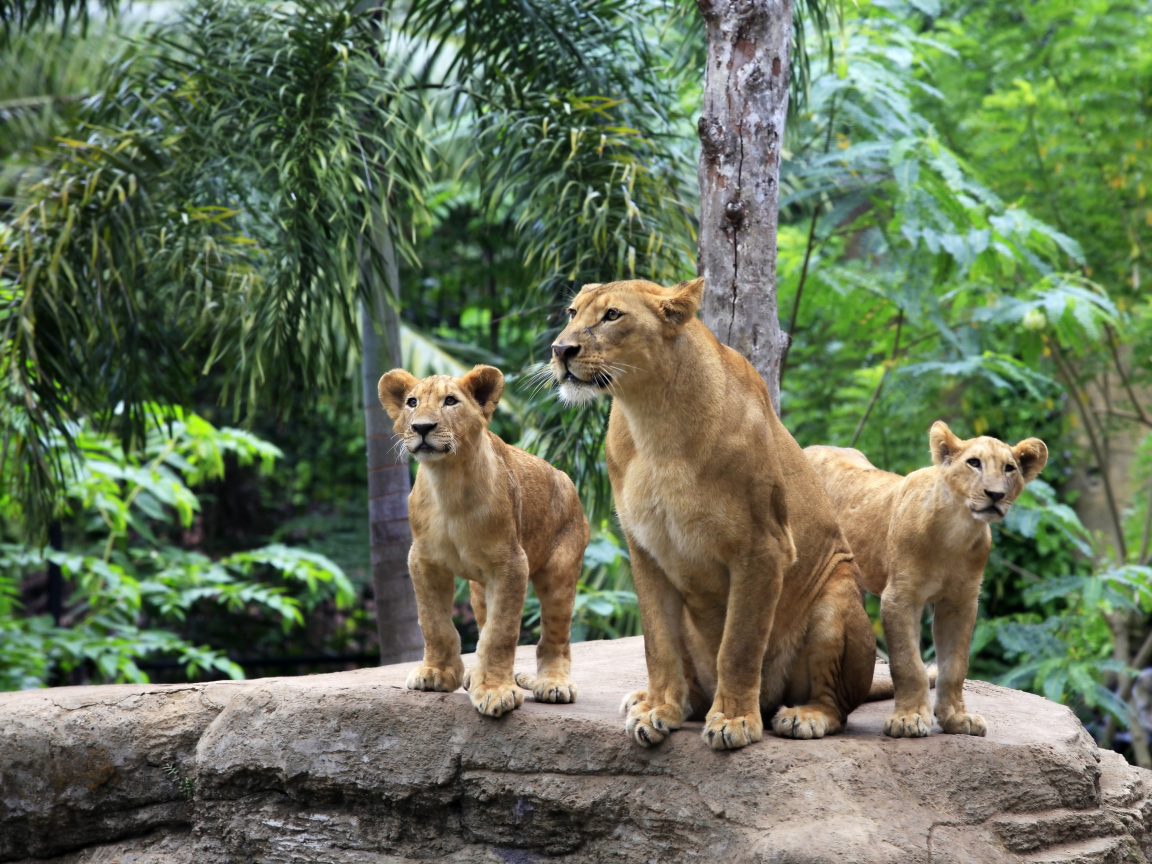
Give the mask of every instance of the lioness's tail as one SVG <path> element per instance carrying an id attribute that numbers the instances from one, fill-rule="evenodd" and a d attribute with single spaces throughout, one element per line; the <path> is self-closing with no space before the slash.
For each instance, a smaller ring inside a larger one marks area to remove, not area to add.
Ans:
<path id="1" fill-rule="evenodd" d="M 866 701 L 879 701 L 894 698 L 894 687 L 888 663 L 877 662 L 872 682 Z M 936 663 L 930 663 L 926 669 L 928 676 L 930 688 L 934 688 L 936 683 L 938 670 Z"/>

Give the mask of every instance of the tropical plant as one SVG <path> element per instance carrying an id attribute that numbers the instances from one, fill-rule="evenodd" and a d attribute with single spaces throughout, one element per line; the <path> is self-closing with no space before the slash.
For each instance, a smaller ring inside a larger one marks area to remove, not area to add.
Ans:
<path id="1" fill-rule="evenodd" d="M 0 544 L 0 689 L 19 689 L 67 679 L 74 674 L 95 681 L 148 681 L 138 662 L 159 657 L 174 659 L 191 679 L 210 671 L 243 678 L 243 670 L 218 648 L 194 643 L 176 634 L 189 615 L 212 606 L 231 616 L 266 616 L 286 630 L 303 625 L 303 615 L 327 599 L 347 607 L 355 595 L 342 570 L 322 555 L 278 544 L 237 552 L 216 560 L 173 544 L 173 536 L 190 527 L 201 505 L 192 487 L 223 476 L 226 456 L 242 465 L 255 462 L 269 472 L 280 451 L 241 429 L 217 429 L 198 416 L 154 408 L 144 445 L 131 453 L 85 424 L 71 430 L 77 456 L 61 436 L 50 443 L 67 474 L 60 519 L 67 520 L 74 553 L 15 543 Z M 21 578 L 57 565 L 73 587 L 60 622 L 45 616 L 26 617 L 19 614 Z M 7 497 L 0 500 L 6 518 L 13 519 L 19 503 Z"/>

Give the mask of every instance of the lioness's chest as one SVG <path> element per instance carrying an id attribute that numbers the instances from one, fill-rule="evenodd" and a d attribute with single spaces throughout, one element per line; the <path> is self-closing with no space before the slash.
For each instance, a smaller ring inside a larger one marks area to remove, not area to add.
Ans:
<path id="1" fill-rule="evenodd" d="M 622 523 L 637 543 L 653 556 L 669 576 L 675 580 L 677 576 L 706 569 L 723 569 L 723 549 L 726 539 L 724 510 L 727 502 L 711 501 L 694 465 L 673 461 L 657 462 L 637 457 L 625 469 L 620 489 L 615 490 L 618 512 Z"/>

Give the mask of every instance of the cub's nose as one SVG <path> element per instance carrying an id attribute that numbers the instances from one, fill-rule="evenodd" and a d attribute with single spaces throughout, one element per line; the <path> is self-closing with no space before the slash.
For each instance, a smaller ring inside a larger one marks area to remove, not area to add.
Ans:
<path id="1" fill-rule="evenodd" d="M 433 430 L 438 426 L 438 423 L 422 423 L 418 424 L 413 424 L 412 427 L 415 431 L 423 437 Z"/>
<path id="2" fill-rule="evenodd" d="M 1006 493 L 1002 492 L 988 490 L 984 490 L 987 497 L 993 501 L 993 502 L 997 502 L 1004 498 Z"/>
<path id="3" fill-rule="evenodd" d="M 552 352 L 557 359 L 567 362 L 576 356 L 582 348 L 578 345 L 569 345 L 561 343 L 554 343 L 552 346 Z"/>

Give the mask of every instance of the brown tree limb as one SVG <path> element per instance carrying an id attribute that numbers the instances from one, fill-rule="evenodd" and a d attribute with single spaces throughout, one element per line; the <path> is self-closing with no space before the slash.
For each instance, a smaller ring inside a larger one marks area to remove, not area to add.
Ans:
<path id="1" fill-rule="evenodd" d="M 1122 524 L 1116 503 L 1108 470 L 1108 462 L 1098 440 L 1090 415 L 1061 349 L 1055 337 L 1045 337 L 1071 397 L 1077 406 L 1089 438 L 1090 445 L 1099 466 L 1109 512 L 1116 539 L 1118 560 L 1121 565 L 1127 561 L 1127 551 Z"/>
<path id="2" fill-rule="evenodd" d="M 898 312 L 896 333 L 893 348 L 881 379 L 878 383 L 863 414 L 860 419 L 852 437 L 849 447 L 854 447 L 871 412 L 878 399 L 885 382 L 895 361 L 899 348 L 899 343 L 904 315 L 902 308 Z"/>

